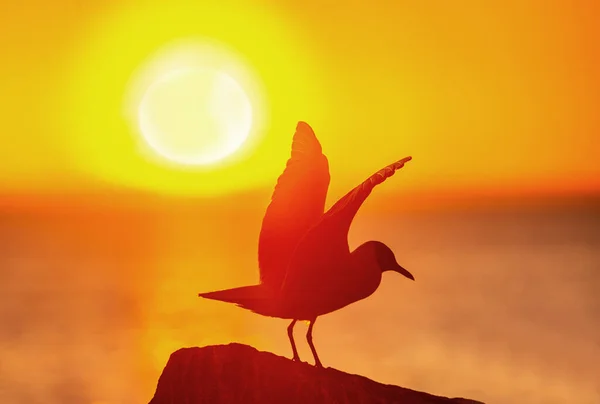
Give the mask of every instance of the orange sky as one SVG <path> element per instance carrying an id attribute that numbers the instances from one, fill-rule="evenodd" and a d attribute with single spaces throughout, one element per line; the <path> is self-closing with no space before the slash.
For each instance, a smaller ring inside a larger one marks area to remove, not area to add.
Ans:
<path id="1" fill-rule="evenodd" d="M 406 154 L 414 155 L 414 164 L 403 174 L 402 187 L 410 192 L 440 189 L 459 192 L 482 189 L 499 191 L 522 190 L 567 192 L 600 190 L 600 165 L 595 162 L 599 141 L 600 72 L 596 19 L 599 7 L 591 2 L 441 2 L 434 7 L 416 2 L 303 2 L 235 1 L 209 7 L 186 1 L 161 3 L 128 0 L 94 3 L 28 1 L 4 3 L 0 15 L 0 39 L 5 58 L 0 66 L 0 85 L 4 90 L 0 110 L 4 124 L 0 154 L 0 185 L 5 193 L 101 189 L 106 183 L 117 189 L 201 195 L 272 186 L 288 156 L 291 137 L 297 119 L 312 123 L 330 159 L 334 193 L 343 191 L 378 168 Z M 237 50 L 262 83 L 269 122 L 252 154 L 230 166 L 200 174 L 154 166 L 133 147 L 136 134 L 124 124 L 120 110 L 128 80 L 150 54 L 171 41 L 196 35 L 214 38 Z"/>

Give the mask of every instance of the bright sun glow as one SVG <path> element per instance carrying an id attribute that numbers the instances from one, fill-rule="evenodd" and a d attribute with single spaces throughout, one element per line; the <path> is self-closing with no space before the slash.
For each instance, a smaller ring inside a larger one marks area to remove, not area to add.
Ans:
<path id="1" fill-rule="evenodd" d="M 288 156 L 290 134 L 298 120 L 307 120 L 318 128 L 326 115 L 329 94 L 324 91 L 316 60 L 293 25 L 283 24 L 277 9 L 234 0 L 236 12 L 218 2 L 199 2 L 195 0 L 178 0 L 174 2 L 144 2 L 126 7 L 120 2 L 85 25 L 85 32 L 78 36 L 68 71 L 56 96 L 61 98 L 59 118 L 60 132 L 69 164 L 78 179 L 90 178 L 93 183 L 130 190 L 182 195 L 219 195 L 264 187 L 270 188 Z"/>
<path id="2" fill-rule="evenodd" d="M 139 124 L 143 137 L 155 152 L 173 162 L 190 165 L 204 165 L 216 162 L 235 152 L 245 141 L 249 135 L 252 123 L 252 110 L 249 98 L 237 82 L 227 74 L 211 68 L 189 68 L 170 72 L 153 83 L 146 92 L 139 107 Z"/>
<path id="3" fill-rule="evenodd" d="M 143 139 L 142 149 L 149 158 L 162 157 L 161 161 L 196 167 L 212 166 L 221 161 L 230 161 L 228 157 L 237 155 L 244 144 L 248 143 L 260 120 L 258 107 L 261 103 L 258 96 L 260 91 L 244 62 L 222 44 L 207 40 L 175 42 L 158 51 L 138 69 L 130 85 L 130 92 L 125 97 L 132 129 Z"/>

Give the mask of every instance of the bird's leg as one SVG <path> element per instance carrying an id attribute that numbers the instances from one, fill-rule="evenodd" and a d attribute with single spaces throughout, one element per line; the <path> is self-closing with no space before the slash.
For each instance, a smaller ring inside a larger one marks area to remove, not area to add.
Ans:
<path id="1" fill-rule="evenodd" d="M 287 329 L 289 339 L 292 347 L 293 353 L 293 361 L 300 361 L 300 360 L 294 340 L 293 335 L 293 330 L 294 326 L 297 321 L 295 318 L 289 325 Z"/>
<path id="2" fill-rule="evenodd" d="M 315 321 L 316 323 L 316 318 L 312 320 L 311 319 L 306 336 L 309 345 L 315 360 L 315 366 L 321 368 L 323 367 L 319 359 L 315 348 L 312 339 L 312 331 Z"/>

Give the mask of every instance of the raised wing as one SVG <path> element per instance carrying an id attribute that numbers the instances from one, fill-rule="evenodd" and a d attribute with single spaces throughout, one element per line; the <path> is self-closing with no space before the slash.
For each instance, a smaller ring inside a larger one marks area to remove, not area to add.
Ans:
<path id="1" fill-rule="evenodd" d="M 332 206 L 323 217 L 318 226 L 328 230 L 325 230 L 330 234 L 342 235 L 346 239 L 351 224 L 356 214 L 363 203 L 367 198 L 375 187 L 383 182 L 390 177 L 406 163 L 413 158 L 408 156 L 383 168 L 369 177 L 369 178 L 349 192 Z"/>
<path id="2" fill-rule="evenodd" d="M 314 285 L 311 287 L 318 287 L 318 283 L 330 275 L 338 269 L 344 270 L 350 253 L 347 238 L 350 226 L 354 217 L 362 204 L 370 194 L 373 188 L 390 177 L 407 162 L 411 160 L 411 157 L 406 157 L 380 170 L 349 192 L 337 202 L 324 214 L 319 222 L 309 230 L 296 249 L 286 277 L 285 289 L 294 288 L 298 285 Z"/>
<path id="3" fill-rule="evenodd" d="M 323 215 L 327 192 L 330 180 L 328 160 L 323 154 L 321 146 L 310 126 L 303 122 L 299 122 L 293 137 L 291 156 L 287 162 L 285 170 L 279 177 L 272 196 L 271 201 L 265 213 L 259 238 L 259 255 L 260 281 L 275 288 L 280 286 L 292 254 L 300 239 Z"/>

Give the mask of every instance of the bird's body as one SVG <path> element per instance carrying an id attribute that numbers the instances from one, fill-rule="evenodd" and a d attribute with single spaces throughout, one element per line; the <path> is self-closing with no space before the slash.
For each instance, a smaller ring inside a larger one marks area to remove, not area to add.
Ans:
<path id="1" fill-rule="evenodd" d="M 309 272 L 296 271 L 290 272 L 289 277 L 285 279 L 280 292 L 284 302 L 283 306 L 288 313 L 285 318 L 293 318 L 301 320 L 310 320 L 322 315 L 327 314 L 370 296 L 377 288 L 381 281 L 382 273 L 379 268 L 366 262 L 356 259 L 360 255 L 361 249 L 352 254 L 338 255 L 338 260 L 325 267 L 311 267 L 314 271 Z M 310 263 L 298 257 L 299 268 L 305 268 L 310 267 Z"/>
<path id="2" fill-rule="evenodd" d="M 356 265 L 350 262 L 348 266 L 341 266 L 326 278 L 314 279 L 307 277 L 284 283 L 279 291 L 275 291 L 265 285 L 254 285 L 201 294 L 205 297 L 237 304 L 242 307 L 262 315 L 284 319 L 311 320 L 319 316 L 330 313 L 367 297 L 374 293 L 381 281 L 381 272 L 380 268 Z M 329 273 L 323 270 L 324 274 Z"/>
<path id="3" fill-rule="evenodd" d="M 349 228 L 356 213 L 373 188 L 391 176 L 412 158 L 407 157 L 392 164 L 377 172 L 345 195 L 324 213 L 325 200 L 330 180 L 328 162 L 313 131 L 306 123 L 299 122 L 292 143 L 292 154 L 283 173 L 279 178 L 262 224 L 259 240 L 259 254 L 260 284 L 200 294 L 201 297 L 233 303 L 262 315 L 293 320 L 288 329 L 295 360 L 299 360 L 292 334 L 293 326 L 297 320 L 311 321 L 307 338 L 316 362 L 320 367 L 320 363 L 312 342 L 312 327 L 317 317 L 335 311 L 369 296 L 378 288 L 384 271 L 396 271 L 413 280 L 413 276 L 396 262 L 393 252 L 383 243 L 376 241 L 368 241 L 351 252 L 347 240 Z"/>

